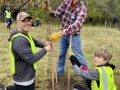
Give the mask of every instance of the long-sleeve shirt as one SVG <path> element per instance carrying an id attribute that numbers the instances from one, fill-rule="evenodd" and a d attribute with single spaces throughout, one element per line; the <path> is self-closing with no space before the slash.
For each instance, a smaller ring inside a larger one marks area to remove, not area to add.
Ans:
<path id="1" fill-rule="evenodd" d="M 36 53 L 34 55 L 31 49 L 31 47 L 29 41 L 25 38 L 21 36 L 18 37 L 13 40 L 13 44 L 12 49 L 15 59 L 16 72 L 13 76 L 13 81 L 15 82 L 19 82 L 17 83 L 22 82 L 32 81 L 30 80 L 34 81 L 35 75 L 35 70 L 33 66 L 33 64 L 42 58 L 46 53 L 47 52 L 45 48 L 44 49 L 44 45 L 43 43 L 38 41 L 34 39 L 33 40 L 35 44 L 36 48 L 37 47 L 43 48 Z M 9 40 L 10 40 L 12 36 L 18 33 L 21 33 L 17 31 L 16 31 L 12 32 L 12 33 Z"/>
<path id="2" fill-rule="evenodd" d="M 83 78 L 85 79 L 94 80 L 99 80 L 99 73 L 97 69 L 88 70 L 84 70 L 80 69 L 81 68 L 76 65 L 74 65 L 73 68 L 74 70 L 77 74 L 78 75 Z"/>
<path id="3" fill-rule="evenodd" d="M 87 14 L 87 10 L 82 1 L 77 5 L 76 4 L 75 8 L 71 8 L 73 7 L 71 5 L 73 0 L 64 0 L 58 8 L 53 12 L 54 16 L 57 16 L 55 17 L 62 15 L 62 29 L 65 33 L 66 35 L 73 34 L 77 34 L 75 33 L 79 34 L 80 30 L 82 27 L 83 23 L 85 20 Z"/>

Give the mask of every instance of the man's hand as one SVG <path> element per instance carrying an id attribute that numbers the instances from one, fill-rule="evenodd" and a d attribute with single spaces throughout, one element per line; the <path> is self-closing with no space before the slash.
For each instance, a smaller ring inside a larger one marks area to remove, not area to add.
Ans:
<path id="1" fill-rule="evenodd" d="M 47 51 L 51 51 L 52 47 L 52 44 L 49 44 L 44 47 Z"/>
<path id="2" fill-rule="evenodd" d="M 65 32 L 63 31 L 61 31 L 62 36 L 65 35 Z"/>
<path id="3" fill-rule="evenodd" d="M 52 12 L 49 12 L 49 16 L 51 17 L 55 17 L 55 15 L 54 11 L 50 11 Z"/>

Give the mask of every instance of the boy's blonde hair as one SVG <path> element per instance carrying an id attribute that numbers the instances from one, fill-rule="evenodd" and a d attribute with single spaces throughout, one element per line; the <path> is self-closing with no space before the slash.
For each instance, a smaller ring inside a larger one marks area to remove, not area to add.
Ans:
<path id="1" fill-rule="evenodd" d="M 106 62 L 108 60 L 109 61 L 112 57 L 113 55 L 106 49 L 100 48 L 102 49 L 98 49 L 95 53 L 95 56 L 102 57 L 103 57 L 103 58 Z"/>

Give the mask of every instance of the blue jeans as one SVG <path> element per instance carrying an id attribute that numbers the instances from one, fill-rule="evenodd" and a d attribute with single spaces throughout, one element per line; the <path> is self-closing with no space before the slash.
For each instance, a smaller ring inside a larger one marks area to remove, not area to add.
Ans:
<path id="1" fill-rule="evenodd" d="M 12 20 L 10 19 L 6 19 L 7 24 L 8 22 L 7 28 L 10 29 L 12 28 L 10 27 L 12 23 Z"/>
<path id="2" fill-rule="evenodd" d="M 62 76 L 64 72 L 64 69 L 66 57 L 67 50 L 69 46 L 70 42 L 70 35 L 66 35 L 62 37 L 60 41 L 59 54 L 58 63 L 57 70 L 57 74 L 58 76 Z M 88 66 L 84 57 L 84 56 L 82 52 L 81 43 L 80 35 L 72 35 L 72 50 L 74 54 L 77 58 L 80 63 L 85 66 L 88 67 Z"/>

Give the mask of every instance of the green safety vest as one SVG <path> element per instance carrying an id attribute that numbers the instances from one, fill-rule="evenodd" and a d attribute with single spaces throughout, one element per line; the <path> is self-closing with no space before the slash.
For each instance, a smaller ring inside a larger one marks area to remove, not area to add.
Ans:
<path id="1" fill-rule="evenodd" d="M 13 36 L 12 37 L 10 43 L 10 50 L 11 64 L 11 68 L 12 74 L 15 74 L 16 69 L 15 68 L 15 59 L 14 55 L 12 51 L 12 48 L 13 40 L 18 37 L 21 36 L 27 39 L 29 42 L 31 46 L 31 49 L 34 54 L 36 53 L 36 48 L 33 40 L 30 34 L 27 35 L 30 37 L 28 37 L 25 35 L 21 33 L 19 33 Z M 35 71 L 37 69 L 38 63 L 39 62 L 37 62 L 33 64 Z"/>
<path id="2" fill-rule="evenodd" d="M 117 90 L 116 87 L 115 83 L 114 82 L 114 77 L 112 68 L 107 66 L 102 66 L 104 67 L 100 67 L 94 68 L 98 70 L 100 77 L 99 75 L 100 80 L 99 81 L 99 88 L 96 81 L 97 80 L 92 80 L 91 87 L 92 85 L 92 90 Z"/>
<path id="3" fill-rule="evenodd" d="M 6 11 L 6 15 L 5 18 L 11 18 L 11 12 L 8 12 L 6 9 L 5 13 Z"/>

